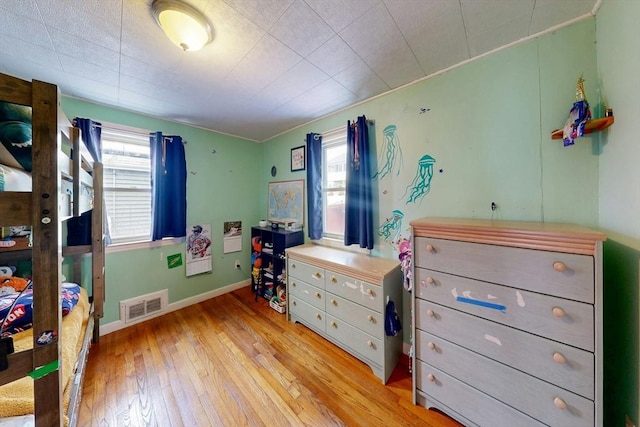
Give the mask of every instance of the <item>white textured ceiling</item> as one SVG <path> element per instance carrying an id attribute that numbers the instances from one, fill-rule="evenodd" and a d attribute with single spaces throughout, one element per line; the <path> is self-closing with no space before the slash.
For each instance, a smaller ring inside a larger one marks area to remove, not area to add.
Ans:
<path id="1" fill-rule="evenodd" d="M 149 0 L 1 0 L 0 5 L 0 72 L 27 79 L 37 79 L 57 84 L 64 95 L 201 127 L 257 141 L 263 141 L 282 132 L 424 77 L 479 55 L 591 13 L 597 5 L 598 0 L 184 0 L 204 13 L 214 26 L 214 41 L 198 52 L 183 52 L 167 39 L 152 17 Z"/>

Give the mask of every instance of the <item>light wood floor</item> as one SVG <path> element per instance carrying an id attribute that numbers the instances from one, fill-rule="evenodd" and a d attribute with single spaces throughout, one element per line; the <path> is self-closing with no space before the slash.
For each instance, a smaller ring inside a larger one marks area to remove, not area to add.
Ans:
<path id="1" fill-rule="evenodd" d="M 248 287 L 104 336 L 91 349 L 85 380 L 79 420 L 79 426 L 372 426 L 419 426 L 450 427 L 459 425 L 438 413 L 411 404 L 411 378 L 406 357 L 396 369 L 386 386 L 372 373 L 369 367 L 301 325 L 287 322 L 285 316 L 269 308 L 266 300 L 255 301 Z"/>

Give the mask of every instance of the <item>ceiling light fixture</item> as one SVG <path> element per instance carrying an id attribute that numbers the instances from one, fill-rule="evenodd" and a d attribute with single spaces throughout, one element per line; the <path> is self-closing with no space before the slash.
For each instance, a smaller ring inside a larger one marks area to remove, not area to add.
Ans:
<path id="1" fill-rule="evenodd" d="M 198 10 L 187 4 L 174 0 L 154 0 L 151 6 L 154 18 L 170 40 L 185 51 L 195 51 L 200 49 L 213 40 L 213 33 L 212 26 L 206 18 Z"/>

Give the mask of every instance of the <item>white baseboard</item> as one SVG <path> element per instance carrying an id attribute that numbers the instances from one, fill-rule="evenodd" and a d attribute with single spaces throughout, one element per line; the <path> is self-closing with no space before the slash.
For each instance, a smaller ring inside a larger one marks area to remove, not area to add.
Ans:
<path id="1" fill-rule="evenodd" d="M 161 316 L 170 312 L 178 310 L 233 291 L 250 285 L 250 280 L 245 280 L 201 294 L 172 303 L 168 304 L 166 308 L 163 312 L 140 319 L 140 322 Z M 139 322 L 129 323 L 125 324 L 121 319 L 107 324 L 100 325 L 100 336 L 106 335 L 133 325 Z"/>

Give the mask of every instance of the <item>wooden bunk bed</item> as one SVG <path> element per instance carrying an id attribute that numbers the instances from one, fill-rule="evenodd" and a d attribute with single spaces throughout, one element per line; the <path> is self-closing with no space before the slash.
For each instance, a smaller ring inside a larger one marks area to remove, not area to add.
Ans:
<path id="1" fill-rule="evenodd" d="M 82 382 L 90 343 L 99 339 L 99 320 L 103 314 L 104 288 L 104 264 L 102 164 L 93 160 L 81 140 L 80 130 L 71 125 L 60 109 L 60 93 L 57 86 L 35 80 L 30 82 L 0 73 L 0 103 L 31 107 L 31 191 L 0 191 L 0 227 L 27 225 L 31 227 L 32 247 L 25 249 L 0 248 L 0 266 L 30 258 L 32 266 L 33 309 L 32 328 L 0 343 L 0 387 L 10 387 L 19 381 L 31 382 L 33 390 L 33 411 L 36 426 L 76 425 Z M 64 324 L 69 316 L 62 317 L 61 296 L 63 276 L 63 258 L 70 257 L 72 266 L 65 262 L 65 272 L 72 269 L 75 281 L 80 281 L 81 265 L 85 256 L 91 256 L 91 284 L 86 291 L 88 306 L 79 345 L 73 346 L 78 354 L 69 356 L 63 349 L 67 336 Z M 63 226 L 69 218 L 80 215 L 86 210 L 92 210 L 91 245 L 62 247 Z M 25 332 L 31 334 L 29 349 L 12 351 L 13 341 Z M 68 357 L 76 357 L 72 364 Z M 70 363 L 71 369 L 63 368 Z"/>

